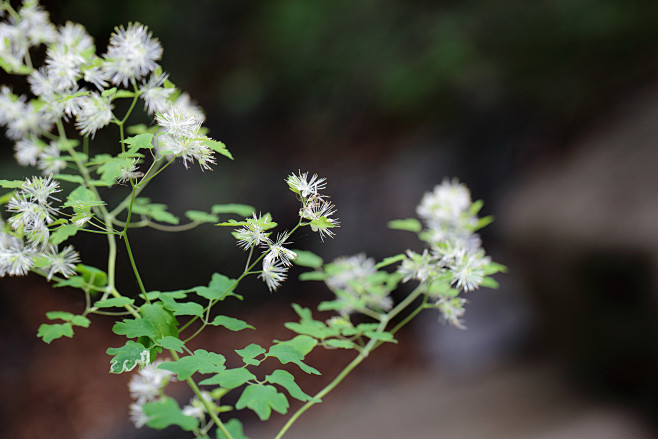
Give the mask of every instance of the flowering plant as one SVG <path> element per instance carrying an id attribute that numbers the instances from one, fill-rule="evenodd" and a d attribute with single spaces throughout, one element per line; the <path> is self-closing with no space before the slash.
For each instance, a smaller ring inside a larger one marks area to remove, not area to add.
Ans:
<path id="1" fill-rule="evenodd" d="M 456 181 L 446 181 L 424 195 L 416 211 L 420 219 L 393 220 L 389 227 L 415 232 L 428 247 L 421 253 L 409 251 L 377 262 L 363 255 L 339 258 L 328 264 L 311 252 L 291 249 L 293 235 L 306 226 L 323 240 L 339 226 L 334 205 L 325 193 L 326 179 L 304 172 L 293 173 L 284 180 L 299 202 L 298 222 L 289 230 L 279 231 L 271 215 L 242 204 L 216 204 L 207 211 L 188 210 L 186 224 L 167 210 L 167 206 L 140 195 L 149 184 L 177 162 L 210 171 L 220 157 L 233 159 L 225 144 L 209 137 L 202 110 L 171 82 L 158 64 L 163 48 L 142 23 L 115 28 L 105 53 L 98 56 L 92 39 L 83 26 L 69 22 L 57 28 L 36 0 L 27 0 L 16 11 L 7 0 L 0 0 L 0 65 L 7 73 L 25 77 L 31 94 L 15 94 L 7 85 L 0 86 L 0 123 L 13 143 L 18 164 L 37 168 L 41 175 L 19 180 L 0 180 L 0 187 L 9 189 L 0 199 L 6 207 L 6 222 L 0 219 L 0 276 L 38 273 L 57 287 L 72 287 L 83 291 L 86 306 L 80 313 L 49 311 L 37 334 L 46 344 L 90 325 L 93 314 L 115 316 L 114 333 L 127 337 L 124 346 L 107 348 L 111 373 L 135 372 L 128 389 L 134 400 L 129 413 L 135 425 L 160 429 L 174 425 L 206 439 L 214 428 L 216 438 L 246 438 L 239 420 L 226 414 L 233 409 L 252 409 L 261 420 L 269 420 L 272 410 L 285 415 L 289 408 L 288 396 L 305 402 L 276 435 L 281 438 L 301 414 L 319 402 L 378 346 L 395 341 L 395 333 L 424 309 L 437 309 L 444 321 L 461 328 L 465 301 L 461 294 L 483 286 L 496 287 L 491 275 L 504 269 L 485 255 L 476 231 L 490 222 L 490 218 L 477 219 L 482 202 L 472 202 L 468 188 Z M 217 312 L 220 302 L 242 297 L 238 292 L 243 278 L 257 275 L 272 293 L 284 282 L 291 264 L 311 268 L 301 276 L 302 280 L 323 281 L 336 297 L 319 305 L 318 310 L 335 314 L 327 320 L 317 320 L 310 309 L 293 304 L 299 320 L 284 324 L 295 336 L 264 347 L 253 343 L 234 351 L 242 365 L 228 368 L 225 354 L 192 347 L 199 333 L 213 326 L 236 332 L 252 327 L 249 323 Z M 128 237 L 143 227 L 167 231 L 186 230 L 206 223 L 231 228 L 238 246 L 247 253 L 244 271 L 236 275 L 215 273 L 208 283 L 177 291 L 152 291 L 143 282 Z M 296 384 L 294 375 L 282 368 L 258 377 L 259 365 L 269 357 L 309 374 L 321 374 L 304 360 L 315 347 L 351 350 L 357 355 L 324 389 L 311 397 Z M 101 268 L 83 264 L 68 239 L 84 233 L 102 234 L 107 240 L 107 265 Z M 139 292 L 121 291 L 117 288 L 117 246 L 124 245 Z M 186 381 L 195 396 L 183 407 L 165 392 L 168 382 Z M 92 147 L 96 135 L 112 126 L 118 127 L 118 141 L 109 154 Z M 414 282 L 415 288 L 396 304 L 391 296 L 401 283 Z M 140 100 L 151 124 L 127 124 L 136 114 Z M 41 67 L 36 67 L 32 58 L 38 45 L 47 47 Z M 232 408 L 221 400 L 229 391 L 240 394 Z"/>

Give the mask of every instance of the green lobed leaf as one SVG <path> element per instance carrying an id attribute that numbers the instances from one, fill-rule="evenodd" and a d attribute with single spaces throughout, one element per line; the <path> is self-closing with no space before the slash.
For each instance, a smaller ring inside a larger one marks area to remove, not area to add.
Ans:
<path id="1" fill-rule="evenodd" d="M 132 159 L 128 157 L 112 157 L 106 161 L 97 169 L 97 173 L 101 175 L 100 181 L 109 186 L 115 185 L 117 181 L 123 174 L 124 170 L 130 170 L 133 165 Z"/>
<path id="2" fill-rule="evenodd" d="M 54 340 L 63 337 L 63 336 L 71 338 L 73 337 L 73 330 L 71 322 L 67 322 L 62 324 L 42 324 L 39 326 L 37 336 L 43 339 L 43 341 L 49 344 Z"/>
<path id="3" fill-rule="evenodd" d="M 169 336 L 165 336 L 165 337 L 157 341 L 158 345 L 165 349 L 170 349 L 180 353 L 183 352 L 184 345 L 183 341 L 176 337 Z"/>
<path id="4" fill-rule="evenodd" d="M 165 204 L 157 203 L 151 203 L 148 198 L 141 197 L 135 199 L 132 210 L 134 214 L 143 215 L 151 218 L 157 221 L 165 223 L 177 225 L 180 221 L 178 218 L 166 210 L 167 206 Z"/>
<path id="5" fill-rule="evenodd" d="M 222 142 L 210 139 L 204 139 L 202 142 L 205 146 L 218 153 L 225 156 L 233 161 L 233 157 L 226 147 L 224 143 Z"/>
<path id="6" fill-rule="evenodd" d="M 233 369 L 229 369 L 219 373 L 212 377 L 202 381 L 198 384 L 205 385 L 218 385 L 226 389 L 232 389 L 240 386 L 251 380 L 256 380 L 256 376 L 246 369 L 244 368 L 237 368 Z"/>
<path id="7" fill-rule="evenodd" d="M 134 136 L 125 139 L 124 143 L 130 146 L 130 150 L 147 149 L 152 149 L 153 147 L 152 142 L 154 135 L 153 133 L 141 133 Z"/>
<path id="8" fill-rule="evenodd" d="M 67 224 L 61 226 L 54 230 L 50 237 L 49 242 L 54 245 L 58 245 L 60 244 L 70 237 L 75 235 L 79 229 L 75 224 Z"/>
<path id="9" fill-rule="evenodd" d="M 85 282 L 87 284 L 98 287 L 103 287 L 107 285 L 107 275 L 104 271 L 99 269 L 95 267 L 82 264 L 78 264 L 76 267 L 76 271 L 81 275 Z"/>
<path id="10" fill-rule="evenodd" d="M 74 325 L 84 327 L 86 328 L 90 326 L 90 320 L 83 316 L 79 315 L 75 315 L 69 312 L 59 311 L 52 311 L 46 313 L 46 317 L 51 320 L 60 319 L 73 324 Z"/>
<path id="11" fill-rule="evenodd" d="M 418 233 L 422 230 L 422 225 L 419 220 L 412 218 L 405 219 L 393 220 L 387 223 L 389 228 L 399 230 L 409 231 L 413 232 Z"/>
<path id="12" fill-rule="evenodd" d="M 65 181 L 73 183 L 82 184 L 84 183 L 84 179 L 80 175 L 60 174 L 54 174 L 53 178 L 61 181 Z"/>
<path id="13" fill-rule="evenodd" d="M 388 332 L 367 331 L 363 334 L 365 335 L 372 339 L 379 340 L 379 341 L 397 343 L 397 340 L 395 340 L 392 334 Z"/>
<path id="14" fill-rule="evenodd" d="M 159 365 L 158 368 L 170 371 L 176 373 L 179 380 L 185 380 L 191 377 L 194 373 L 198 372 L 203 374 L 210 373 L 220 373 L 225 371 L 225 358 L 223 355 L 207 351 L 203 349 L 197 349 L 192 355 L 184 356 L 178 360 L 165 362 Z"/>
<path id="15" fill-rule="evenodd" d="M 388 257 L 382 260 L 382 261 L 375 265 L 374 269 L 378 270 L 381 268 L 394 264 L 403 260 L 406 259 L 406 255 L 403 254 L 399 254 L 394 256 Z"/>
<path id="16" fill-rule="evenodd" d="M 235 280 L 229 278 L 219 273 L 214 273 L 208 286 L 209 287 L 196 287 L 195 292 L 199 295 L 209 300 L 223 300 L 229 295 L 234 295 L 232 287 L 234 286 Z"/>
<path id="17" fill-rule="evenodd" d="M 293 375 L 284 370 L 276 370 L 271 374 L 265 377 L 265 380 L 272 384 L 277 384 L 285 388 L 293 398 L 303 401 L 312 401 L 319 404 L 321 400 L 312 397 L 303 392 L 299 386 L 295 383 Z"/>
<path id="18" fill-rule="evenodd" d="M 85 206 L 90 207 L 95 206 L 104 205 L 105 203 L 97 199 L 93 191 L 83 186 L 80 186 L 75 189 L 67 196 L 67 200 L 63 206 L 66 207 L 78 207 Z"/>
<path id="19" fill-rule="evenodd" d="M 297 258 L 293 262 L 297 265 L 306 267 L 317 268 L 321 267 L 324 263 L 323 259 L 319 256 L 309 251 L 303 250 L 292 250 L 297 254 Z"/>
<path id="20" fill-rule="evenodd" d="M 236 350 L 234 351 L 239 354 L 243 359 L 244 363 L 250 365 L 256 365 L 260 364 L 260 361 L 254 358 L 266 352 L 266 350 L 259 345 L 253 343 L 242 349 Z"/>
<path id="21" fill-rule="evenodd" d="M 140 343 L 128 340 L 125 345 L 119 348 L 108 348 L 105 352 L 109 355 L 115 355 L 110 361 L 110 373 L 115 373 L 117 374 L 133 370 L 135 366 L 139 365 L 143 366 L 148 364 L 150 360 L 150 354 L 148 349 L 147 349 Z"/>
<path id="22" fill-rule="evenodd" d="M 147 426 L 156 429 L 163 429 L 169 426 L 174 425 L 178 426 L 186 431 L 192 431 L 198 428 L 199 424 L 199 420 L 192 416 L 184 415 L 181 410 L 177 402 L 172 397 L 164 397 L 155 402 L 148 402 L 143 405 L 143 412 L 148 418 Z"/>
<path id="23" fill-rule="evenodd" d="M 19 188 L 23 185 L 24 181 L 25 180 L 8 180 L 0 179 L 0 187 L 7 188 Z"/>
<path id="24" fill-rule="evenodd" d="M 249 328 L 250 329 L 255 329 L 253 326 L 239 319 L 221 315 L 215 317 L 211 324 L 215 326 L 222 326 L 232 331 L 238 331 Z"/>
<path id="25" fill-rule="evenodd" d="M 350 349 L 352 349 L 356 347 L 356 346 L 353 342 L 349 340 L 339 339 L 330 339 L 325 341 L 324 340 L 324 345 L 335 348 Z"/>
<path id="26" fill-rule="evenodd" d="M 276 390 L 276 388 L 270 385 L 256 384 L 249 384 L 245 389 L 236 404 L 236 409 L 241 409 L 248 408 L 254 411 L 262 421 L 269 420 L 272 409 L 284 415 L 287 412 L 289 405 L 287 398 Z"/>
<path id="27" fill-rule="evenodd" d="M 212 214 L 234 214 L 238 215 L 242 217 L 248 217 L 252 215 L 256 210 L 253 206 L 242 204 L 230 203 L 228 204 L 217 204 L 212 206 L 211 211 Z"/>
<path id="28" fill-rule="evenodd" d="M 140 318 L 126 319 L 121 322 L 117 322 L 113 327 L 113 332 L 119 335 L 124 335 L 128 338 L 138 338 L 144 336 L 156 341 L 168 336 L 178 337 L 177 322 L 171 311 L 165 309 L 162 303 L 147 304 L 140 306 Z"/>
<path id="29" fill-rule="evenodd" d="M 211 214 L 201 211 L 193 210 L 189 210 L 185 212 L 186 217 L 193 221 L 209 223 L 217 223 L 220 219 L 215 215 Z"/>
<path id="30" fill-rule="evenodd" d="M 130 298 L 124 297 L 118 297 L 116 298 L 111 298 L 99 301 L 94 304 L 94 307 L 99 308 L 122 307 L 133 304 L 135 300 Z"/>
<path id="31" fill-rule="evenodd" d="M 299 275 L 299 280 L 304 281 L 323 281 L 327 279 L 329 275 L 327 273 L 319 271 L 311 271 L 307 272 L 304 272 Z"/>
<path id="32" fill-rule="evenodd" d="M 243 427 L 241 422 L 238 419 L 234 418 L 223 424 L 233 439 L 250 439 L 244 435 Z M 217 435 L 217 439 L 228 439 L 226 435 L 221 431 L 218 427 L 216 430 Z"/>
<path id="33" fill-rule="evenodd" d="M 175 301 L 173 297 L 169 294 L 161 294 L 160 299 L 168 310 L 172 311 L 175 316 L 182 315 L 202 316 L 204 312 L 204 307 L 198 303 L 192 302 L 187 302 L 179 303 Z"/>
<path id="34" fill-rule="evenodd" d="M 275 357 L 283 364 L 291 363 L 295 364 L 306 373 L 320 375 L 319 371 L 312 367 L 307 365 L 302 361 L 307 354 L 317 345 L 317 340 L 307 335 L 299 335 L 290 340 L 284 341 L 275 341 L 275 345 L 271 346 L 266 355 L 268 357 Z"/>

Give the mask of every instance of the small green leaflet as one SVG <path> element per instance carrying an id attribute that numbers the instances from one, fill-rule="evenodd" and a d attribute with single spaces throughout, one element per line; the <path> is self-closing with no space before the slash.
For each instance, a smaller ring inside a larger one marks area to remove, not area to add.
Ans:
<path id="1" fill-rule="evenodd" d="M 121 322 L 117 322 L 113 328 L 113 332 L 119 335 L 124 335 L 128 338 L 136 338 L 144 336 L 148 337 L 155 341 L 159 340 L 167 336 L 178 337 L 177 322 L 173 315 L 170 311 L 165 309 L 162 303 L 147 304 L 142 305 L 140 309 L 141 318 L 131 319 L 126 319 Z"/>
<path id="2" fill-rule="evenodd" d="M 414 218 L 402 219 L 390 221 L 387 226 L 392 229 L 409 231 L 417 233 L 422 230 L 422 224 L 417 219 Z"/>
<path id="3" fill-rule="evenodd" d="M 215 223 L 219 221 L 219 218 L 215 215 L 207 213 L 202 211 L 193 210 L 189 210 L 185 212 L 185 216 L 191 220 L 194 221 L 206 223 Z"/>
<path id="4" fill-rule="evenodd" d="M 253 343 L 242 349 L 236 350 L 234 351 L 239 354 L 243 359 L 244 363 L 248 365 L 259 365 L 261 361 L 254 359 L 258 356 L 263 354 L 267 351 L 257 344 L 253 344 Z"/>
<path id="5" fill-rule="evenodd" d="M 251 380 L 256 380 L 256 377 L 251 372 L 244 368 L 237 368 L 233 369 L 229 369 L 217 374 L 212 377 L 202 381 L 198 384 L 205 385 L 217 385 L 227 389 L 232 389 L 240 386 Z"/>
<path id="6" fill-rule="evenodd" d="M 244 435 L 243 427 L 241 423 L 238 419 L 234 418 L 223 424 L 233 439 L 250 439 Z M 220 430 L 222 429 L 216 428 L 217 435 L 217 439 L 228 439 L 226 435 Z"/>
<path id="7" fill-rule="evenodd" d="M 203 144 L 212 150 L 232 160 L 233 160 L 233 157 L 226 147 L 224 143 L 219 141 L 214 140 L 207 138 L 202 141 Z"/>
<path id="8" fill-rule="evenodd" d="M 241 409 L 248 408 L 254 411 L 262 421 L 269 419 L 272 409 L 284 415 L 288 410 L 289 404 L 285 395 L 278 392 L 274 386 L 258 384 L 249 384 L 245 389 L 236 404 L 236 409 Z"/>
<path id="9" fill-rule="evenodd" d="M 197 303 L 193 302 L 189 302 L 179 303 L 175 301 L 171 294 L 161 294 L 160 299 L 168 310 L 172 311 L 175 316 L 182 315 L 202 316 L 204 312 L 204 307 Z"/>
<path id="10" fill-rule="evenodd" d="M 154 135 L 153 133 L 142 133 L 125 139 L 124 143 L 130 146 L 131 153 L 140 149 L 152 149 L 153 147 L 152 142 Z"/>
<path id="11" fill-rule="evenodd" d="M 240 296 L 232 292 L 236 281 L 218 273 L 214 273 L 208 286 L 209 287 L 196 287 L 195 292 L 200 296 L 209 300 L 223 300 L 229 295 L 233 295 L 240 298 Z"/>
<path id="12" fill-rule="evenodd" d="M 0 187 L 7 188 L 20 188 L 24 182 L 23 180 L 8 180 L 0 179 Z"/>
<path id="13" fill-rule="evenodd" d="M 105 203 L 97 200 L 95 195 L 93 191 L 89 189 L 82 186 L 80 186 L 75 189 L 68 195 L 66 203 L 64 203 L 64 207 L 90 207 L 104 205 Z"/>
<path id="14" fill-rule="evenodd" d="M 221 315 L 215 317 L 211 324 L 215 326 L 222 326 L 232 331 L 238 331 L 249 328 L 250 329 L 255 329 L 253 326 L 239 319 Z"/>
<path id="15" fill-rule="evenodd" d="M 51 320 L 60 319 L 73 324 L 73 325 L 80 326 L 85 328 L 89 327 L 90 323 L 91 323 L 89 319 L 83 316 L 79 315 L 75 315 L 69 312 L 59 311 L 52 311 L 46 313 L 46 317 Z"/>
<path id="16" fill-rule="evenodd" d="M 54 245 L 58 245 L 60 244 L 70 237 L 75 235 L 79 229 L 75 224 L 67 224 L 60 226 L 52 233 L 50 237 L 49 242 Z"/>
<path id="17" fill-rule="evenodd" d="M 133 159 L 128 157 L 110 157 L 103 161 L 103 164 L 97 169 L 97 173 L 101 175 L 101 179 L 100 180 L 104 185 L 109 186 L 116 184 L 117 180 L 123 175 L 124 171 L 129 171 L 133 165 Z M 95 158 L 98 159 L 99 155 Z M 106 156 L 104 153 L 102 156 Z"/>
<path id="18" fill-rule="evenodd" d="M 286 389 L 292 397 L 302 401 L 312 401 L 316 403 L 320 403 L 321 399 L 316 399 L 304 393 L 294 380 L 294 376 L 285 370 L 276 370 L 271 374 L 265 377 L 267 381 L 272 384 L 278 384 Z"/>
<path id="19" fill-rule="evenodd" d="M 180 353 L 183 352 L 184 346 L 184 342 L 176 337 L 166 336 L 161 339 L 157 340 L 156 344 L 160 346 L 165 349 L 172 350 Z"/>
<path id="20" fill-rule="evenodd" d="M 275 341 L 275 345 L 271 346 L 266 355 L 268 357 L 276 357 L 282 364 L 286 364 L 290 362 L 300 367 L 305 373 L 320 375 L 320 372 L 302 362 L 304 358 L 317 344 L 317 340 L 306 335 L 299 335 L 290 340 L 284 341 Z"/>
<path id="21" fill-rule="evenodd" d="M 54 174 L 53 178 L 61 181 L 65 181 L 82 185 L 84 183 L 84 179 L 79 175 L 61 174 Z"/>
<path id="22" fill-rule="evenodd" d="M 82 264 L 78 264 L 76 267 L 76 270 L 81 276 L 87 284 L 98 287 L 103 287 L 107 285 L 107 274 L 103 271 L 95 267 Z"/>
<path id="23" fill-rule="evenodd" d="M 388 266 L 406 259 L 406 255 L 402 254 L 399 254 L 394 256 L 385 258 L 380 262 L 373 267 L 378 270 L 381 268 Z"/>
<path id="24" fill-rule="evenodd" d="M 292 250 L 297 254 L 297 258 L 293 261 L 296 265 L 313 268 L 319 268 L 324 264 L 323 259 L 319 256 L 309 251 L 303 250 L 296 250 Z"/>
<path id="25" fill-rule="evenodd" d="M 176 225 L 179 224 L 180 220 L 165 209 L 168 207 L 164 204 L 156 203 L 151 203 L 148 198 L 141 197 L 135 199 L 133 206 L 133 213 L 135 214 L 148 216 L 157 221 Z"/>
<path id="26" fill-rule="evenodd" d="M 71 338 L 73 337 L 73 329 L 71 323 L 67 322 L 62 324 L 41 324 L 38 329 L 37 336 L 43 339 L 44 343 L 50 344 L 54 340 L 63 337 L 63 336 Z"/>
<path id="27" fill-rule="evenodd" d="M 217 204 L 212 206 L 211 211 L 212 214 L 234 214 L 238 215 L 242 217 L 249 217 L 257 210 L 252 206 L 241 204 L 229 203 L 231 204 Z"/>
<path id="28" fill-rule="evenodd" d="M 150 356 L 149 350 L 148 350 L 141 344 L 128 339 L 125 345 L 119 348 L 108 348 L 105 352 L 109 355 L 115 355 L 110 361 L 110 372 L 117 374 L 133 370 L 135 366 L 139 365 L 144 366 L 149 364 Z"/>
<path id="29" fill-rule="evenodd" d="M 116 298 L 111 298 L 101 301 L 97 301 L 94 305 L 94 307 L 99 308 L 119 307 L 123 307 L 127 305 L 131 305 L 134 303 L 134 299 L 129 298 L 125 297 L 118 297 Z"/>
<path id="30" fill-rule="evenodd" d="M 163 363 L 158 366 L 159 369 L 168 370 L 177 374 L 178 380 L 185 380 L 197 372 L 205 374 L 208 373 L 220 373 L 226 370 L 224 364 L 226 359 L 223 355 L 210 352 L 202 349 L 198 349 L 191 355 L 183 357 L 176 361 Z"/>
<path id="31" fill-rule="evenodd" d="M 155 402 L 150 402 L 143 405 L 144 414 L 149 418 L 147 425 L 152 428 L 157 429 L 163 429 L 169 426 L 174 425 L 181 427 L 184 431 L 191 431 L 198 428 L 199 422 L 197 418 L 183 414 L 177 402 L 172 397 L 165 397 Z"/>

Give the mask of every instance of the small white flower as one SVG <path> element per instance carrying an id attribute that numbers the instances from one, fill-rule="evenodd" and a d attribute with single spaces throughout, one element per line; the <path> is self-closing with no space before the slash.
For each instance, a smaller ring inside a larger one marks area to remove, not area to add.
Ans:
<path id="1" fill-rule="evenodd" d="M 139 23 L 130 23 L 127 28 L 117 27 L 111 36 L 105 60 L 104 70 L 109 74 L 112 83 L 119 85 L 127 86 L 131 80 L 141 78 L 157 68 L 157 61 L 161 58 L 163 50 L 158 40 L 154 38 L 145 26 Z"/>
<path id="2" fill-rule="evenodd" d="M 69 47 L 61 44 L 54 44 L 49 47 L 47 53 L 46 61 L 48 76 L 53 82 L 56 91 L 65 91 L 76 87 L 77 81 L 81 76 L 80 66 L 85 62 L 85 58 L 75 51 L 69 49 Z"/>
<path id="3" fill-rule="evenodd" d="M 258 218 L 254 212 L 253 217 L 254 222 L 248 220 L 246 225 L 234 231 L 233 234 L 238 241 L 237 245 L 245 250 L 247 250 L 262 244 L 270 244 L 269 233 L 266 233 L 263 228 L 258 222 L 263 216 L 258 216 Z"/>
<path id="4" fill-rule="evenodd" d="M 403 275 L 402 281 L 406 282 L 413 279 L 423 282 L 441 270 L 440 266 L 430 255 L 426 249 L 421 255 L 407 249 L 407 258 L 405 258 L 399 266 L 397 271 Z"/>
<path id="5" fill-rule="evenodd" d="M 67 21 L 64 26 L 60 26 L 58 30 L 57 40 L 57 44 L 64 46 L 71 52 L 83 56 L 94 51 L 95 47 L 94 46 L 93 38 L 87 33 L 85 28 L 80 24 Z"/>
<path id="6" fill-rule="evenodd" d="M 290 242 L 285 242 L 288 237 L 288 233 L 284 232 L 277 235 L 277 240 L 274 242 L 266 242 L 268 249 L 265 259 L 269 259 L 271 261 L 279 260 L 284 266 L 288 266 L 292 265 L 292 260 L 295 260 L 297 258 L 297 254 L 293 251 L 285 247 L 286 244 L 290 244 Z"/>
<path id="7" fill-rule="evenodd" d="M 449 267 L 452 273 L 453 277 L 451 284 L 456 284 L 457 288 L 462 289 L 467 292 L 475 289 L 479 287 L 483 280 L 485 275 L 484 270 L 484 266 L 490 262 L 489 258 L 485 256 L 483 252 L 471 253 L 463 251 L 456 256 L 454 261 Z"/>
<path id="8" fill-rule="evenodd" d="M 150 418 L 146 416 L 143 409 L 144 402 L 134 402 L 129 405 L 130 411 L 129 416 L 131 421 L 132 421 L 136 428 L 140 428 L 147 424 Z"/>
<path id="9" fill-rule="evenodd" d="M 137 159 L 133 159 L 130 168 L 121 167 L 121 176 L 116 180 L 120 183 L 124 183 L 134 179 L 142 177 L 144 174 L 137 169 L 138 162 Z"/>
<path id="10" fill-rule="evenodd" d="M 329 272 L 329 276 L 325 282 L 330 289 L 335 292 L 339 290 L 351 290 L 350 284 L 354 281 L 364 281 L 367 277 L 376 273 L 375 262 L 373 258 L 369 258 L 362 253 L 357 255 L 346 257 L 339 257 L 332 262 L 332 267 Z"/>
<path id="11" fill-rule="evenodd" d="M 29 137 L 28 138 L 24 138 L 15 143 L 14 148 L 15 152 L 14 156 L 19 164 L 22 166 L 35 166 L 41 152 L 41 148 L 33 138 Z"/>
<path id="12" fill-rule="evenodd" d="M 170 105 L 166 110 L 156 115 L 156 122 L 164 129 L 165 133 L 176 138 L 192 138 L 197 137 L 202 121 L 196 113 Z"/>
<path id="13" fill-rule="evenodd" d="M 184 415 L 188 416 L 192 416 L 199 419 L 203 419 L 206 413 L 206 409 L 201 400 L 195 395 L 191 400 L 190 398 L 189 404 L 183 407 L 181 411 Z M 209 392 L 205 391 L 201 391 L 201 394 L 204 400 L 214 404 L 214 401 L 211 396 Z"/>
<path id="14" fill-rule="evenodd" d="M 131 397 L 141 404 L 145 402 L 156 400 L 159 396 L 162 388 L 168 380 L 174 380 L 173 373 L 167 370 L 156 368 L 164 361 L 156 361 L 143 368 L 136 374 L 132 377 L 129 383 L 129 390 Z"/>
<path id="15" fill-rule="evenodd" d="M 38 255 L 34 247 L 25 245 L 22 241 L 5 233 L 3 239 L 0 240 L 0 277 L 7 273 L 12 276 L 26 275 L 34 263 L 34 258 Z"/>
<path id="16" fill-rule="evenodd" d="M 445 322 L 459 329 L 466 329 L 462 319 L 465 313 L 464 305 L 466 304 L 467 300 L 457 297 L 452 298 L 442 298 L 435 305 L 441 314 L 441 319 Z"/>
<path id="17" fill-rule="evenodd" d="M 66 167 L 66 161 L 60 157 L 60 149 L 56 142 L 51 142 L 49 146 L 41 152 L 37 165 L 44 175 L 57 174 Z"/>
<path id="18" fill-rule="evenodd" d="M 50 245 L 44 254 L 45 258 L 48 260 L 49 264 L 46 268 L 48 271 L 47 279 L 50 280 L 54 274 L 60 273 L 67 278 L 75 273 L 76 264 L 80 262 L 79 254 L 69 245 L 60 252 L 58 250 L 56 246 Z"/>
<path id="19" fill-rule="evenodd" d="M 50 176 L 46 177 L 34 177 L 31 179 L 27 178 L 21 186 L 21 190 L 30 197 L 31 201 L 37 202 L 42 205 L 49 205 L 49 200 L 52 199 L 58 201 L 60 200 L 52 195 L 60 191 L 59 184 L 57 181 L 52 180 Z"/>
<path id="20" fill-rule="evenodd" d="M 148 82 L 144 82 L 140 88 L 140 97 L 145 101 L 145 109 L 148 114 L 158 113 L 166 110 L 170 104 L 169 99 L 175 90 L 174 88 L 167 88 L 161 87 L 169 75 L 163 73 L 159 75 L 152 74 Z"/>
<path id="21" fill-rule="evenodd" d="M 19 12 L 20 17 L 16 24 L 31 46 L 37 45 L 43 43 L 50 43 L 56 39 L 57 32 L 55 27 L 50 21 L 49 14 L 39 5 L 37 1 L 25 1 Z"/>
<path id="22" fill-rule="evenodd" d="M 288 267 L 282 265 L 280 261 L 275 261 L 265 258 L 263 261 L 262 271 L 258 277 L 264 281 L 271 292 L 275 291 L 287 277 L 287 273 Z"/>
<path id="23" fill-rule="evenodd" d="M 93 138 L 97 130 L 106 126 L 111 122 L 113 115 L 112 110 L 113 108 L 109 99 L 103 97 L 97 93 L 93 93 L 88 96 L 81 96 L 79 101 L 80 109 L 77 114 L 76 127 L 83 136 L 90 136 Z"/>
<path id="24" fill-rule="evenodd" d="M 305 199 L 309 197 L 317 196 L 318 192 L 326 187 L 326 178 L 319 178 L 317 174 L 314 174 L 309 180 L 308 173 L 302 173 L 300 170 L 299 175 L 292 174 L 287 177 L 286 181 L 292 191 L 298 194 Z"/>

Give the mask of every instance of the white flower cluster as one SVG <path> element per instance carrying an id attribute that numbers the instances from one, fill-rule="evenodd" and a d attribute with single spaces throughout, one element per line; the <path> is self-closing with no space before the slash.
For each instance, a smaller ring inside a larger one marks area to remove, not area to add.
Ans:
<path id="1" fill-rule="evenodd" d="M 485 278 L 487 267 L 491 262 L 481 247 L 480 238 L 475 232 L 479 225 L 477 214 L 478 206 L 472 203 L 470 193 L 467 187 L 456 180 L 446 180 L 432 191 L 425 194 L 417 208 L 417 214 L 424 221 L 426 228 L 420 236 L 430 247 L 421 254 L 409 251 L 398 270 L 404 276 L 402 281 L 416 280 L 428 283 L 430 294 L 436 298 L 436 305 L 445 320 L 458 327 L 463 327 L 461 320 L 464 310 L 465 299 L 456 296 L 462 291 L 468 292 L 478 288 Z M 448 280 L 452 288 L 450 292 L 432 288 L 432 280 Z"/>
<path id="2" fill-rule="evenodd" d="M 144 414 L 143 407 L 145 403 L 157 401 L 162 395 L 162 390 L 170 380 L 176 380 L 172 372 L 162 369 L 158 369 L 158 365 L 164 361 L 158 360 L 144 367 L 132 377 L 129 383 L 129 392 L 134 401 L 130 406 L 130 417 L 137 428 L 140 428 L 148 423 L 148 417 Z"/>
<path id="3" fill-rule="evenodd" d="M 286 180 L 290 190 L 297 193 L 302 205 L 299 214 L 301 218 L 310 222 L 311 229 L 319 234 L 322 240 L 326 236 L 333 237 L 334 233 L 331 229 L 339 226 L 339 220 L 332 218 L 336 211 L 334 205 L 329 201 L 329 197 L 319 192 L 326 187 L 326 178 L 320 178 L 315 174 L 309 178 L 307 173 L 303 173 L 299 172 L 299 175 L 292 174 Z"/>
<path id="4" fill-rule="evenodd" d="M 143 24 L 133 23 L 115 28 L 105 53 L 97 56 L 93 39 L 82 25 L 69 22 L 61 26 L 54 26 L 37 0 L 25 0 L 20 9 L 14 12 L 7 0 L 0 0 L 0 10 L 11 10 L 0 24 L 0 67 L 8 72 L 26 75 L 33 97 L 14 94 L 8 86 L 0 86 L 0 126 L 5 126 L 7 136 L 14 141 L 15 156 L 20 165 L 37 166 L 46 175 L 58 173 L 66 166 L 66 162 L 59 158 L 62 145 L 52 139 L 57 137 L 51 132 L 58 123 L 74 119 L 74 124 L 80 135 L 90 138 L 113 121 L 119 122 L 114 113 L 113 100 L 121 96 L 119 88 L 125 88 L 139 96 L 148 114 L 156 115 L 156 120 L 162 131 L 154 142 L 159 150 L 182 158 L 185 165 L 196 160 L 203 170 L 215 163 L 214 152 L 206 143 L 212 140 L 205 136 L 201 127 L 203 113 L 193 104 L 185 93 L 181 93 L 167 80 L 168 75 L 162 72 L 158 64 L 163 52 L 160 43 Z M 30 54 L 38 53 L 30 48 L 46 45 L 45 58 L 41 67 L 35 67 Z"/>
<path id="5" fill-rule="evenodd" d="M 9 275 L 26 275 L 34 265 L 37 258 L 43 259 L 42 268 L 47 271 L 47 277 L 50 281 L 52 276 L 59 273 L 66 277 L 75 273 L 75 266 L 80 261 L 78 253 L 70 245 L 59 251 L 56 245 L 49 244 L 50 233 L 48 225 L 54 222 L 58 211 L 51 204 L 52 200 L 59 201 L 53 195 L 60 191 L 58 183 L 49 177 L 36 177 L 26 180 L 10 199 L 8 203 L 8 211 L 13 214 L 7 222 L 14 233 L 0 229 L 0 276 Z"/>
<path id="6" fill-rule="evenodd" d="M 388 311 L 392 306 L 393 302 L 389 295 L 390 291 L 383 284 L 386 276 L 380 276 L 375 266 L 375 260 L 362 253 L 354 256 L 340 257 L 325 266 L 325 271 L 328 275 L 325 281 L 326 285 L 336 294 L 339 312 L 344 315 L 365 309 L 372 309 L 376 311 Z"/>
<path id="7" fill-rule="evenodd" d="M 149 418 L 144 412 L 144 404 L 151 402 L 158 402 L 164 395 L 163 390 L 170 381 L 175 381 L 176 379 L 173 373 L 167 370 L 158 368 L 158 365 L 162 364 L 163 360 L 158 360 L 143 368 L 132 377 L 129 383 L 129 392 L 134 401 L 130 405 L 130 418 L 136 427 L 140 428 L 147 424 Z M 198 397 L 194 396 L 187 405 L 182 408 L 182 413 L 185 415 L 203 419 L 207 412 L 204 405 Z M 202 396 L 206 401 L 215 404 L 215 402 L 210 393 L 203 391 Z"/>

